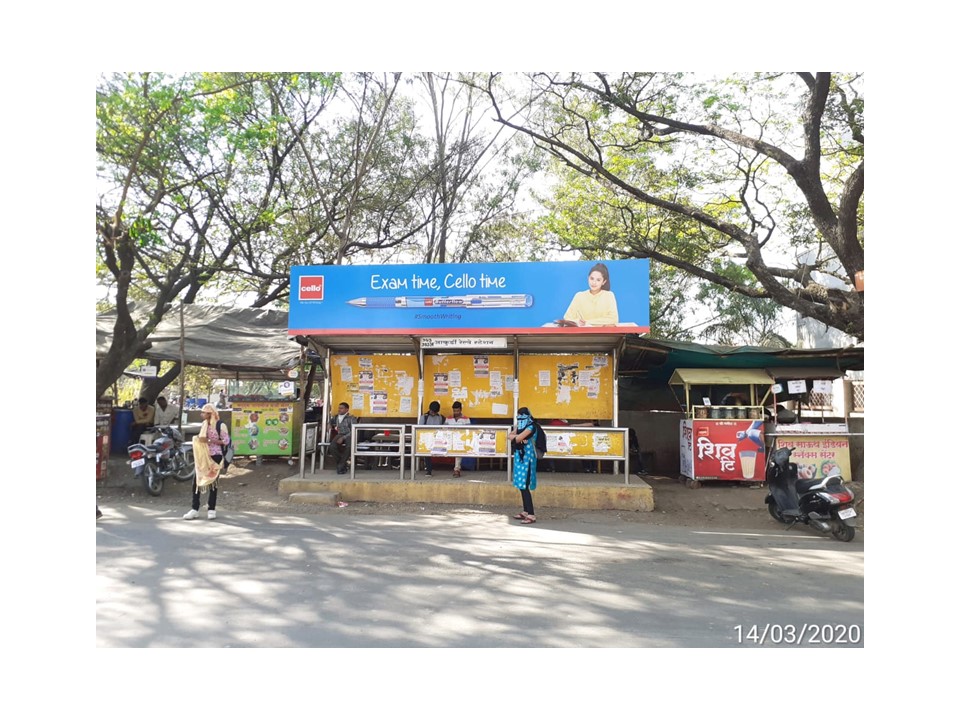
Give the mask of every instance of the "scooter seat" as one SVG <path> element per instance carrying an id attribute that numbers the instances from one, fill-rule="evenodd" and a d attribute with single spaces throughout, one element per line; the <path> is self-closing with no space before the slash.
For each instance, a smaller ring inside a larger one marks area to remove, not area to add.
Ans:
<path id="1" fill-rule="evenodd" d="M 798 493 L 802 495 L 810 491 L 810 489 L 816 485 L 820 484 L 823 480 L 815 479 L 809 480 L 798 480 L 796 484 L 796 488 Z"/>

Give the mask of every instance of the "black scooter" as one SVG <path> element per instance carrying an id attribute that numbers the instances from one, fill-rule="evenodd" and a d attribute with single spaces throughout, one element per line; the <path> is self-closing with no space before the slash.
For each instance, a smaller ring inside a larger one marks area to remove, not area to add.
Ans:
<path id="1" fill-rule="evenodd" d="M 765 500 L 770 514 L 777 521 L 791 527 L 799 522 L 810 526 L 823 533 L 829 533 L 837 540 L 848 542 L 854 539 L 856 532 L 854 523 L 857 513 L 853 506 L 854 493 L 845 487 L 839 474 L 833 474 L 821 479 L 799 480 L 797 463 L 788 462 L 794 448 L 780 448 L 770 453 L 766 473 L 766 477 L 769 493 Z"/>

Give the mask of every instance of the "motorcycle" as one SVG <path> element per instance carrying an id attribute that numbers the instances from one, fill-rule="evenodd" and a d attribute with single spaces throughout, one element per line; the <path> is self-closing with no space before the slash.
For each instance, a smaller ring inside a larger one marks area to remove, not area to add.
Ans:
<path id="1" fill-rule="evenodd" d="M 843 485 L 843 480 L 838 471 L 832 472 L 822 479 L 798 480 L 798 465 L 789 461 L 794 448 L 779 448 L 771 452 L 766 471 L 766 480 L 769 490 L 765 502 L 772 517 L 789 528 L 799 522 L 810 526 L 823 533 L 829 533 L 837 540 L 849 542 L 855 537 L 855 518 L 857 514 L 853 506 L 854 493 Z"/>
<path id="2" fill-rule="evenodd" d="M 158 432 L 156 439 L 149 443 L 139 442 L 128 446 L 128 453 L 131 467 L 134 471 L 135 477 L 143 479 L 146 491 L 153 496 L 159 496 L 163 489 L 165 479 L 172 476 L 178 481 L 191 481 L 195 475 L 195 468 L 192 443 L 184 443 L 182 434 L 176 427 L 168 426 L 150 427 L 147 432 Z"/>

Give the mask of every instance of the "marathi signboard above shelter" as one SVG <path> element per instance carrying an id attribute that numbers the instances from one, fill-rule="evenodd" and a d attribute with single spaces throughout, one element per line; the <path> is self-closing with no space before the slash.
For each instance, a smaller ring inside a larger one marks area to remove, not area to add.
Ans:
<path id="1" fill-rule="evenodd" d="M 394 265 L 368 266 L 296 266 L 291 269 L 289 333 L 299 335 L 391 334 L 475 335 L 583 333 L 649 333 L 649 260 L 629 260 L 523 263 Z"/>
<path id="2" fill-rule="evenodd" d="M 456 350 L 469 349 L 507 349 L 509 345 L 506 337 L 423 337 L 420 345 L 424 349 L 452 349 Z"/>

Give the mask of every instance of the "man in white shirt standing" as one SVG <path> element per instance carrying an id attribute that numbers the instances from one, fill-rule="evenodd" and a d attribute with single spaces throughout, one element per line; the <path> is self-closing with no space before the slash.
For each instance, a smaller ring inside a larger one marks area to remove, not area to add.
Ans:
<path id="1" fill-rule="evenodd" d="M 164 396 L 159 396 L 156 401 L 154 421 L 154 425 L 161 426 L 176 424 L 180 409 L 176 404 L 169 404 Z"/>
<path id="2" fill-rule="evenodd" d="M 452 406 L 452 417 L 446 419 L 445 425 L 470 425 L 472 420 L 462 415 L 462 403 L 459 401 L 455 401 Z M 455 462 L 453 474 L 454 477 L 461 477 L 461 462 L 462 458 L 459 456 L 455 456 Z"/>

